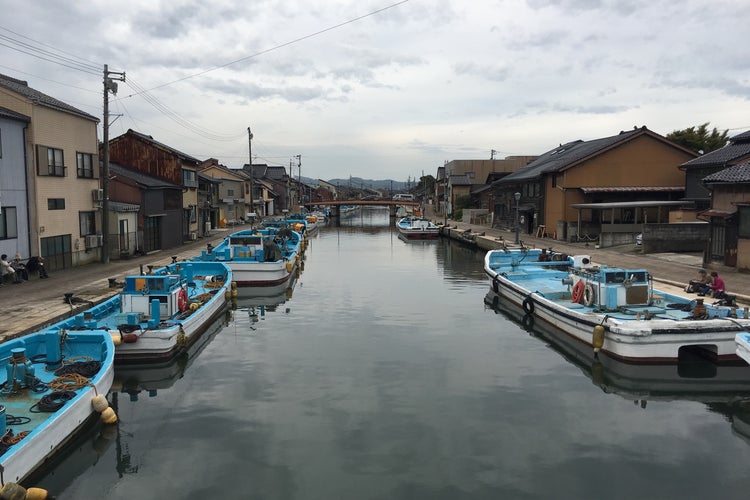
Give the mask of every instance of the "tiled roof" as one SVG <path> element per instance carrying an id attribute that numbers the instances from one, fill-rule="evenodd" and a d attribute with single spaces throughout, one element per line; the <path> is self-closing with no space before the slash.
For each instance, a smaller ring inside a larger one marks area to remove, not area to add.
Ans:
<path id="1" fill-rule="evenodd" d="M 519 182 L 538 178 L 544 174 L 559 172 L 585 159 L 595 155 L 618 144 L 630 140 L 635 137 L 646 133 L 653 134 L 644 127 L 628 131 L 621 132 L 617 135 L 588 141 L 576 140 L 557 147 L 545 153 L 527 165 L 496 182 L 500 184 Z"/>
<path id="2" fill-rule="evenodd" d="M 743 183 L 750 182 L 750 163 L 741 163 L 716 172 L 707 176 L 701 180 L 705 183 Z"/>
<path id="3" fill-rule="evenodd" d="M 471 180 L 465 175 L 451 175 L 449 181 L 451 185 L 456 186 L 464 186 L 472 184 Z"/>
<path id="4" fill-rule="evenodd" d="M 729 143 L 723 147 L 705 154 L 682 164 L 681 167 L 687 168 L 696 167 L 719 167 L 726 166 L 730 164 L 743 161 L 750 157 L 750 131 L 731 137 Z"/>
<path id="5" fill-rule="evenodd" d="M 581 191 L 586 194 L 590 193 L 605 192 L 630 192 L 634 193 L 639 192 L 680 192 L 685 190 L 685 186 L 616 186 L 602 187 L 596 186 L 598 187 L 580 187 Z"/>
<path id="6" fill-rule="evenodd" d="M 36 104 L 76 115 L 94 121 L 99 122 L 98 118 L 82 111 L 61 101 L 29 87 L 27 82 L 10 77 L 6 75 L 0 74 L 0 86 L 17 93 L 23 96 Z"/>
<path id="7" fill-rule="evenodd" d="M 125 167 L 116 163 L 110 162 L 109 167 L 110 175 L 117 175 L 131 179 L 141 186 L 149 188 L 174 188 L 181 189 L 181 186 L 176 185 L 148 175 L 136 170 Z"/>

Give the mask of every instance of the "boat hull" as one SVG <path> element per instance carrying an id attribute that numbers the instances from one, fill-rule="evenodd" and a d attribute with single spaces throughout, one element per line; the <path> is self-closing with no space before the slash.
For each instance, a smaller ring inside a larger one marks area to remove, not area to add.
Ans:
<path id="1" fill-rule="evenodd" d="M 736 355 L 747 363 L 750 364 L 750 334 L 745 332 L 741 332 L 736 335 L 735 339 L 736 349 Z"/>
<path id="2" fill-rule="evenodd" d="M 538 337 L 572 364 L 580 368 L 596 386 L 608 393 L 615 393 L 628 399 L 670 400 L 679 398 L 707 402 L 732 401 L 739 397 L 750 397 L 750 367 L 741 362 L 717 365 L 697 356 L 677 363 L 653 364 L 629 363 L 605 355 L 596 355 L 586 344 L 543 321 L 536 321 L 536 316 L 526 314 L 520 306 L 511 305 L 494 292 L 489 290 L 484 300 L 485 304 L 519 324 L 534 337 Z"/>
<path id="3" fill-rule="evenodd" d="M 297 268 L 296 261 L 256 262 L 231 261 L 226 263 L 232 270 L 234 280 L 239 287 L 259 287 L 283 290 L 288 284 L 291 277 L 296 272 Z"/>

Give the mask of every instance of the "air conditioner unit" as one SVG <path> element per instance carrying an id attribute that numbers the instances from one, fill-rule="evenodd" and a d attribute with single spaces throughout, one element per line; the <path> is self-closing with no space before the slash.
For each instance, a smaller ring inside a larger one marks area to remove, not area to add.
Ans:
<path id="1" fill-rule="evenodd" d="M 197 233 L 195 232 L 191 232 L 190 235 L 190 239 L 195 241 L 196 239 L 197 241 Z"/>
<path id="2" fill-rule="evenodd" d="M 102 202 L 104 198 L 103 189 L 95 189 L 93 190 L 92 191 L 92 198 L 94 202 Z"/>
<path id="3" fill-rule="evenodd" d="M 101 244 L 101 236 L 99 235 L 89 235 L 85 236 L 85 245 L 87 249 L 99 247 Z"/>

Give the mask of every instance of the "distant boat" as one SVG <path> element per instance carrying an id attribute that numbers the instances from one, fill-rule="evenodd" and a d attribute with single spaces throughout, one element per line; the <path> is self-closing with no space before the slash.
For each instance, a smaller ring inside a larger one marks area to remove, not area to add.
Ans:
<path id="1" fill-rule="evenodd" d="M 409 216 L 411 217 L 403 217 L 396 222 L 396 226 L 400 234 L 407 239 L 436 239 L 439 235 L 439 227 L 425 218 Z"/>
<path id="2" fill-rule="evenodd" d="M 109 332 L 105 329 L 79 332 L 55 324 L 38 332 L 0 343 L 0 358 L 5 366 L 0 372 L 0 434 L 3 438 L 0 448 L 0 464 L 4 482 L 16 483 L 21 482 L 73 438 L 99 412 L 107 411 L 101 418 L 113 424 L 118 419 L 105 398 L 113 382 L 115 346 Z M 96 407 L 93 402 L 97 394 Z"/>
<path id="3" fill-rule="evenodd" d="M 655 289 L 652 277 L 646 269 L 626 269 L 595 266 L 588 255 L 569 256 L 540 249 L 513 249 L 491 250 L 485 255 L 484 268 L 490 279 L 490 288 L 504 300 L 521 307 L 537 320 L 545 321 L 560 329 L 560 335 L 570 335 L 593 348 L 617 359 L 640 363 L 678 362 L 682 357 L 697 351 L 716 361 L 736 361 L 735 334 L 750 329 L 750 319 L 741 317 L 736 307 L 719 304 L 706 304 L 701 296 L 694 299 Z"/>
<path id="4" fill-rule="evenodd" d="M 115 341 L 116 351 L 115 359 L 117 363 L 164 362 L 185 351 L 226 308 L 233 288 L 232 271 L 224 263 L 187 261 L 174 263 L 147 273 L 126 276 L 122 291 L 110 299 L 60 323 L 60 328 L 79 331 L 103 329 L 109 331 Z"/>
<path id="5" fill-rule="evenodd" d="M 267 294 L 283 291 L 288 285 L 290 278 L 300 266 L 301 253 L 304 249 L 303 240 L 300 234 L 288 227 L 268 227 L 260 229 L 247 229 L 230 234 L 216 247 L 204 251 L 193 260 L 219 262 L 224 263 L 231 268 L 234 281 L 241 287 L 258 287 L 267 288 Z"/>

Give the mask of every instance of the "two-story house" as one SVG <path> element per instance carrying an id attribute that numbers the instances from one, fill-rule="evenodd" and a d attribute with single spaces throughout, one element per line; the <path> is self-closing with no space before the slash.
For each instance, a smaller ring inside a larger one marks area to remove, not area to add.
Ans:
<path id="1" fill-rule="evenodd" d="M 561 144 L 543 154 L 525 166 L 495 182 L 496 221 L 505 220 L 510 228 L 518 219 L 521 231 L 531 234 L 538 232 L 540 225 L 545 233 L 572 241 L 588 238 L 598 238 L 606 231 L 614 243 L 633 239 L 635 234 L 641 232 L 643 222 L 669 221 L 667 205 L 681 205 L 685 186 L 685 177 L 678 167 L 697 155 L 693 152 L 644 127 L 640 127 L 607 137 L 585 141 L 578 140 Z"/>
<path id="2" fill-rule="evenodd" d="M 244 174 L 234 171 L 219 163 L 217 159 L 211 158 L 199 164 L 198 170 L 200 173 L 209 178 L 220 181 L 219 188 L 218 208 L 219 216 L 217 223 L 219 228 L 224 225 L 237 223 L 242 219 L 246 218 L 249 206 L 246 205 L 245 199 L 245 193 L 249 188 L 245 186 L 248 183 L 247 178 Z"/>
<path id="3" fill-rule="evenodd" d="M 25 134 L 24 152 L 26 159 L 25 167 L 28 198 L 28 247 L 19 246 L 18 251 L 23 256 L 42 255 L 49 270 L 67 268 L 99 260 L 102 239 L 99 191 L 97 123 L 99 119 L 72 106 L 28 86 L 27 82 L 0 74 L 0 107 L 30 118 Z M 16 218 L 20 212 L 16 206 Z"/>
<path id="4" fill-rule="evenodd" d="M 160 227 L 157 232 L 165 232 L 164 241 L 181 243 L 196 238 L 199 233 L 198 181 L 197 176 L 199 160 L 176 149 L 155 140 L 150 136 L 129 129 L 126 133 L 109 141 L 109 153 L 110 161 L 135 170 L 154 178 L 182 187 L 182 192 L 179 203 L 182 211 L 179 223 L 169 227 Z M 144 226 L 143 231 L 153 232 L 158 229 Z M 143 220 L 153 225 L 154 221 Z M 165 235 L 172 232 L 176 233 L 173 235 Z M 114 227 L 110 223 L 110 230 Z"/>

